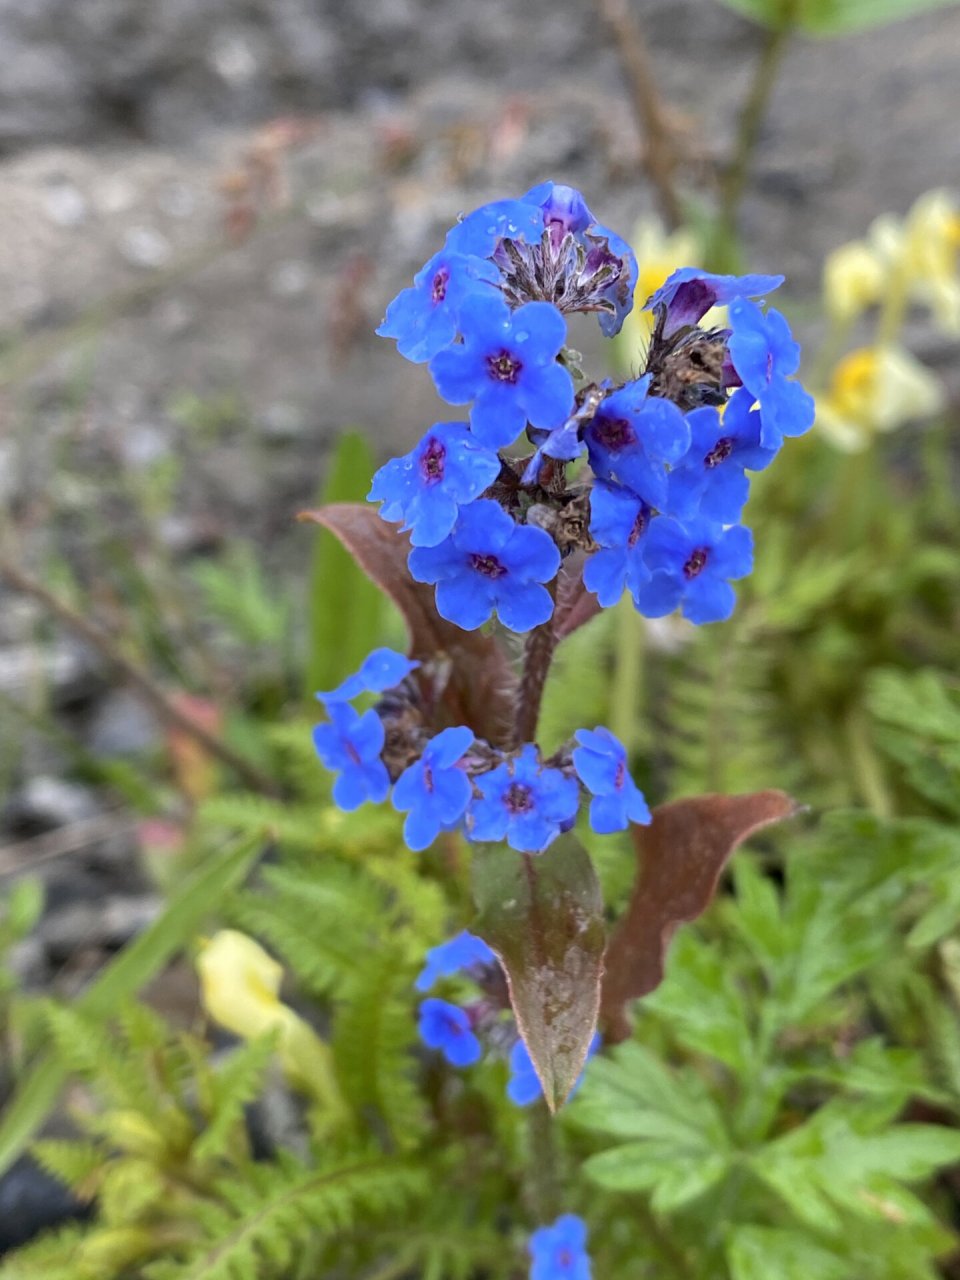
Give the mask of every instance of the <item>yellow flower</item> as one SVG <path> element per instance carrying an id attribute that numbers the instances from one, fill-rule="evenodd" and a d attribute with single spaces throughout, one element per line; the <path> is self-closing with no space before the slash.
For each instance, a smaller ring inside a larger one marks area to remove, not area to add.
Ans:
<path id="1" fill-rule="evenodd" d="M 638 278 L 634 294 L 634 306 L 616 340 L 618 356 L 625 368 L 635 366 L 648 343 L 653 331 L 653 312 L 643 310 L 644 304 L 677 267 L 701 264 L 697 239 L 689 230 L 683 229 L 667 234 L 657 218 L 648 217 L 637 221 L 630 241 L 638 262 Z"/>
<path id="2" fill-rule="evenodd" d="M 828 314 L 838 323 L 848 323 L 881 300 L 888 275 L 886 266 L 880 254 L 865 241 L 852 241 L 840 246 L 829 254 L 824 262 L 823 279 L 824 300 Z"/>
<path id="3" fill-rule="evenodd" d="M 278 1053 L 284 1070 L 292 1082 L 313 1092 L 327 1084 L 330 1073 L 328 1049 L 304 1020 L 278 998 L 284 970 L 255 940 L 240 932 L 228 929 L 220 931 L 204 944 L 196 960 L 203 1004 L 209 1016 L 229 1031 L 244 1039 L 252 1039 L 272 1031 L 278 1031 Z"/>
<path id="4" fill-rule="evenodd" d="M 933 190 L 917 199 L 906 220 L 904 243 L 904 268 L 914 296 L 929 305 L 941 326 L 951 334 L 960 334 L 960 214 L 957 203 L 945 190 Z"/>
<path id="5" fill-rule="evenodd" d="M 877 433 L 892 431 L 910 420 L 928 417 L 943 409 L 945 400 L 940 381 L 907 351 L 897 345 L 858 348 L 844 356 L 835 368 L 828 388 L 817 397 L 817 426 L 835 446 L 846 452 L 856 452 L 868 447 Z"/>

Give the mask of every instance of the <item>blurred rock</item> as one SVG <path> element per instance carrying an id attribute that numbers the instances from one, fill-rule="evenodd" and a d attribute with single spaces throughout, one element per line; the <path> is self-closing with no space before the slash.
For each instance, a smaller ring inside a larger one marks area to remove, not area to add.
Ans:
<path id="1" fill-rule="evenodd" d="M 11 795 L 0 814 L 3 825 L 13 834 L 19 837 L 27 837 L 91 818 L 100 811 L 96 796 L 89 788 L 50 776 L 37 776 L 30 779 Z"/>
<path id="2" fill-rule="evenodd" d="M 50 960 L 55 963 L 63 961 L 85 948 L 111 952 L 126 944 L 156 919 L 162 909 L 162 899 L 155 893 L 135 897 L 117 896 L 94 902 L 74 902 L 48 914 L 38 927 L 38 935 Z"/>
<path id="3" fill-rule="evenodd" d="M 26 704 L 41 695 L 57 709 L 91 700 L 102 687 L 102 670 L 95 656 L 86 648 L 69 639 L 44 643 L 23 643 L 0 647 L 0 692 Z"/>
<path id="4" fill-rule="evenodd" d="M 173 254 L 173 248 L 170 242 L 162 233 L 151 227 L 138 225 L 128 228 L 122 235 L 120 241 L 120 250 L 126 260 L 137 267 L 156 270 L 168 264 Z"/>
<path id="5" fill-rule="evenodd" d="M 127 689 L 120 688 L 112 691 L 98 704 L 86 732 L 86 743 L 90 751 L 97 756 L 128 756 L 141 754 L 156 748 L 160 739 L 161 728 L 156 718 L 145 705 L 143 699 Z"/>
<path id="6" fill-rule="evenodd" d="M 59 1181 L 46 1173 L 27 1155 L 17 1160 L 0 1179 L 0 1255 L 30 1240 L 42 1230 L 72 1219 L 82 1219 L 90 1216 L 90 1210 L 75 1199 Z"/>

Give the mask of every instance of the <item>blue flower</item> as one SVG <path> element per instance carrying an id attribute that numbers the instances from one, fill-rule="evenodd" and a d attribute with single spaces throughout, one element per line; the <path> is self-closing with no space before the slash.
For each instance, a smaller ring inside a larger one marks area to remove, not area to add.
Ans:
<path id="1" fill-rule="evenodd" d="M 396 686 L 414 669 L 419 667 L 420 663 L 388 648 L 378 648 L 370 653 L 357 672 L 346 678 L 334 691 L 318 692 L 315 696 L 329 709 L 331 703 L 346 702 L 366 692 L 380 693 Z"/>
<path id="2" fill-rule="evenodd" d="M 475 630 L 496 611 L 502 623 L 513 631 L 526 631 L 544 622 L 552 615 L 553 603 L 549 592 L 540 584 L 552 580 L 560 566 L 560 554 L 547 532 L 535 527 L 517 525 L 498 503 L 482 498 L 461 509 L 458 522 L 450 536 L 438 546 L 413 548 L 407 564 L 416 581 L 437 584 L 436 607 L 441 616 L 466 630 Z"/>
<path id="3" fill-rule="evenodd" d="M 722 420 L 714 407 L 698 408 L 687 414 L 691 435 L 691 448 L 670 473 L 667 512 L 682 519 L 689 518 L 698 513 L 719 523 L 733 523 L 739 520 L 749 493 L 749 481 L 744 469 L 763 470 L 775 458 L 777 450 L 761 447 L 761 415 L 753 409 L 754 397 L 750 391 L 740 389 L 728 400 Z"/>
<path id="4" fill-rule="evenodd" d="M 800 436 L 812 426 L 815 415 L 814 399 L 798 383 L 789 377 L 799 369 L 800 347 L 793 339 L 788 323 L 778 311 L 772 309 L 765 314 L 757 305 L 739 297 L 730 304 L 731 335 L 728 342 L 729 354 L 736 374 L 747 389 L 760 404 L 761 428 L 760 442 L 765 448 L 778 449 L 785 436 Z"/>
<path id="5" fill-rule="evenodd" d="M 333 701 L 326 706 L 331 722 L 315 725 L 313 732 L 313 742 L 320 760 L 329 770 L 342 772 L 333 787 L 333 800 L 343 810 L 352 811 L 368 800 L 378 803 L 386 799 L 390 784 L 389 776 L 380 756 L 385 740 L 384 725 L 372 707 L 361 715 L 344 702 Z"/>
<path id="6" fill-rule="evenodd" d="M 460 506 L 476 499 L 499 475 L 501 463 L 496 453 L 481 446 L 462 422 L 437 423 L 412 451 L 403 457 L 392 459 L 375 473 L 367 500 L 383 503 L 380 513 L 386 521 L 403 521 L 414 546 L 434 546 L 446 538 L 455 524 Z"/>
<path id="7" fill-rule="evenodd" d="M 541 208 L 545 225 L 550 233 L 551 240 L 556 246 L 568 232 L 575 233 L 585 231 L 594 224 L 594 218 L 581 193 L 569 186 L 546 181 L 530 189 L 522 198 L 523 203 L 536 205 Z"/>
<path id="8" fill-rule="evenodd" d="M 609 309 L 599 309 L 594 305 L 584 309 L 596 310 L 602 332 L 609 337 L 616 336 L 633 305 L 638 268 L 634 253 L 626 241 L 607 228 L 596 222 L 580 192 L 573 188 L 548 181 L 538 185 L 525 194 L 524 201 L 538 204 L 542 209 L 553 247 L 557 249 L 567 233 L 573 234 L 586 255 L 579 273 L 578 287 L 581 291 L 591 277 L 610 278 L 596 293 L 596 300 Z"/>
<path id="9" fill-rule="evenodd" d="M 669 517 L 660 517 L 652 525 L 645 547 L 645 558 L 652 575 L 648 583 L 641 587 L 635 599 L 638 610 L 648 617 L 659 617 L 671 612 L 679 604 L 685 617 L 697 624 L 723 620 L 731 616 L 735 603 L 734 591 L 727 580 L 745 577 L 752 570 L 752 535 L 748 529 L 738 524 L 728 528 L 700 517 L 681 523 Z"/>
<path id="10" fill-rule="evenodd" d="M 645 538 L 652 516 L 650 507 L 629 490 L 599 482 L 593 485 L 590 497 L 591 513 L 590 532 L 601 549 L 591 555 L 584 566 L 583 581 L 586 588 L 596 594 L 602 607 L 610 607 L 616 604 L 626 588 L 635 596 L 641 585 L 650 579 L 650 573 L 643 555 Z"/>
<path id="11" fill-rule="evenodd" d="M 533 1103 L 542 1096 L 542 1087 L 523 1039 L 518 1039 L 510 1053 L 509 1064 L 511 1075 L 507 1088 L 508 1097 L 516 1106 L 525 1107 Z M 587 1061 L 597 1052 L 602 1042 L 599 1033 L 595 1033 L 588 1048 Z M 583 1081 L 585 1073 L 584 1068 L 570 1093 L 571 1098 L 575 1095 Z"/>
<path id="12" fill-rule="evenodd" d="M 551 1225 L 538 1228 L 532 1235 L 528 1243 L 528 1248 L 532 1261 L 529 1280 L 591 1280 L 591 1264 L 586 1250 L 587 1230 L 585 1222 L 576 1215 L 567 1213 L 561 1216 Z"/>
<path id="13" fill-rule="evenodd" d="M 489 294 L 500 278 L 496 266 L 480 257 L 456 253 L 446 248 L 431 258 L 414 278 L 414 285 L 403 290 L 388 306 L 384 320 L 376 331 L 381 336 L 396 338 L 399 353 L 415 363 L 428 361 L 439 351 L 453 343 L 459 331 L 459 315 L 465 300 L 476 294 Z"/>
<path id="14" fill-rule="evenodd" d="M 650 824 L 651 816 L 646 800 L 629 773 L 625 748 L 609 730 L 599 727 L 593 731 L 581 730 L 574 735 L 579 745 L 572 753 L 573 764 L 579 778 L 593 796 L 590 807 L 590 824 L 597 834 L 606 834 L 626 829 L 630 823 Z"/>
<path id="15" fill-rule="evenodd" d="M 535 426 L 551 429 L 563 423 L 572 410 L 574 396 L 571 375 L 555 360 L 566 340 L 566 324 L 560 311 L 549 302 L 528 302 L 512 312 L 501 297 L 472 296 L 461 309 L 463 343 L 438 352 L 429 364 L 438 392 L 445 400 L 458 405 L 472 401 L 471 428 L 481 443 L 495 449 L 511 444 L 530 421 Z"/>
<path id="16" fill-rule="evenodd" d="M 646 395 L 650 380 L 648 375 L 617 390 L 603 400 L 584 432 L 592 467 L 596 475 L 607 480 L 615 480 L 629 488 L 650 506 L 660 508 L 667 502 L 668 476 L 666 465 L 680 459 L 690 446 L 690 431 L 680 410 L 667 400 Z"/>
<path id="17" fill-rule="evenodd" d="M 489 203 L 466 216 L 448 233 L 445 244 L 446 250 L 460 254 L 488 258 L 493 254 L 500 240 L 506 238 L 538 243 L 544 229 L 544 213 L 538 205 L 522 200 L 507 199 Z"/>
<path id="18" fill-rule="evenodd" d="M 415 983 L 416 989 L 422 992 L 428 991 L 442 978 L 472 967 L 493 964 L 496 960 L 495 954 L 481 938 L 465 930 L 447 941 L 427 951 L 426 964 Z"/>
<path id="19" fill-rule="evenodd" d="M 603 290 L 602 296 L 613 306 L 613 311 L 597 313 L 601 330 L 606 337 L 614 337 L 619 333 L 624 320 L 633 308 L 635 290 L 639 272 L 636 257 L 628 243 L 609 229 L 597 224 L 590 233 L 591 238 L 606 241 L 606 246 L 596 242 L 588 255 L 587 268 L 599 269 L 601 265 L 613 267 L 611 283 Z"/>
<path id="20" fill-rule="evenodd" d="M 472 795 L 471 782 L 458 764 L 473 742 L 475 734 L 468 728 L 460 726 L 445 729 L 428 741 L 421 757 L 401 774 L 395 785 L 392 802 L 396 809 L 409 812 L 404 824 L 404 840 L 411 850 L 420 851 L 432 844 L 442 829 L 447 829 L 463 817 Z"/>
<path id="21" fill-rule="evenodd" d="M 556 768 L 543 768 L 536 745 L 526 744 L 517 758 L 473 779 L 481 797 L 474 799 L 468 812 L 468 835 L 475 841 L 498 841 L 506 839 L 512 848 L 525 853 L 541 853 L 562 830 L 568 830 L 575 819 L 579 803 L 579 789 L 575 780 Z"/>
<path id="22" fill-rule="evenodd" d="M 750 275 L 741 277 L 711 274 L 696 267 L 686 267 L 674 271 L 665 282 L 645 303 L 644 310 L 654 310 L 659 327 L 662 318 L 661 336 L 665 339 L 681 328 L 695 325 L 712 307 L 730 304 L 735 299 L 763 296 L 777 289 L 785 281 L 783 276 Z"/>
<path id="23" fill-rule="evenodd" d="M 420 1004 L 418 1029 L 421 1039 L 430 1048 L 439 1050 L 453 1067 L 465 1067 L 477 1063 L 483 1051 L 480 1042 L 471 1029 L 470 1018 L 466 1011 L 446 1001 L 430 997 Z"/>

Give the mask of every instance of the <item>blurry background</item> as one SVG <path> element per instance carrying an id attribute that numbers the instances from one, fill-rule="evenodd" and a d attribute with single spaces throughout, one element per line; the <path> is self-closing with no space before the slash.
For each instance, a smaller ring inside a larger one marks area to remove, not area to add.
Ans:
<path id="1" fill-rule="evenodd" d="M 10 985 L 69 994 L 162 911 L 165 891 L 210 849 L 193 818 L 223 800 L 324 788 L 319 773 L 284 773 L 312 715 L 311 689 L 332 686 L 375 641 L 401 634 L 333 547 L 293 519 L 318 496 L 363 498 L 372 466 L 413 443 L 438 413 L 428 377 L 373 333 L 388 302 L 438 246 L 457 214 L 549 178 L 580 187 L 598 219 L 628 238 L 639 220 L 655 245 L 664 192 L 649 180 L 649 134 L 634 109 L 624 36 L 612 38 L 617 5 L 531 0 L 0 0 L 0 891 L 36 871 L 45 893 L 9 952 Z M 954 425 L 960 381 L 955 334 L 911 308 L 900 337 L 941 386 L 922 423 L 852 455 L 817 439 L 792 443 L 771 487 L 760 481 L 746 519 L 763 531 L 763 558 L 733 622 L 699 633 L 639 628 L 632 612 L 597 623 L 571 643 L 546 709 L 544 732 L 559 738 L 575 724 L 607 722 L 630 743 L 645 787 L 656 802 L 689 791 L 782 785 L 818 807 L 858 803 L 883 820 L 905 813 L 957 820 L 960 771 Z M 960 7 L 947 6 L 829 39 L 798 33 L 778 44 L 756 23 L 713 0 L 636 0 L 629 9 L 647 53 L 656 109 L 687 218 L 712 264 L 787 274 L 781 301 L 808 352 L 804 373 L 820 391 L 836 360 L 820 297 L 824 257 L 888 211 L 902 217 L 925 191 L 956 184 L 960 168 Z M 768 92 L 734 225 L 706 251 L 707 226 L 749 100 Z M 196 1015 L 196 983 L 183 963 L 151 998 L 176 1020 Z M 843 349 L 870 336 L 859 305 L 844 328 Z M 640 331 L 617 354 L 622 376 L 639 362 Z M 593 374 L 607 372 L 592 329 L 582 331 Z M 638 246 L 641 270 L 678 264 Z M 609 865 L 614 902 L 630 875 Z M 772 0 L 737 0 L 738 10 L 771 9 Z M 16 1193 L 0 1181 L 0 1209 Z"/>
<path id="2" fill-rule="evenodd" d="M 487 0 L 481 5 L 424 0 L 217 0 L 199 5 L 181 0 L 0 0 L 0 498 L 4 555 L 83 615 L 95 618 L 163 689 L 215 700 L 222 718 L 243 702 L 275 713 L 300 674 L 276 690 L 278 654 L 302 665 L 307 566 L 313 539 L 292 517 L 317 494 L 336 437 L 356 425 L 370 442 L 347 485 L 358 487 L 371 464 L 419 437 L 436 409 L 428 379 L 373 333 L 388 301 L 433 251 L 458 213 L 550 177 L 581 187 L 600 220 L 628 236 L 637 220 L 657 217 L 659 200 L 646 172 L 646 140 L 602 5 Z M 738 217 L 742 265 L 787 274 L 786 305 L 812 350 L 824 325 L 815 301 L 824 254 L 864 231 L 879 211 L 905 212 L 917 196 L 960 173 L 957 79 L 960 8 L 947 8 L 831 40 L 797 34 L 784 44 Z M 0 579 L 0 832 L 12 843 L 102 814 L 104 778 L 137 790 L 125 762 L 167 756 L 162 727 L 150 705 L 72 626 L 53 626 L 49 605 L 11 586 Z M 712 0 L 643 0 L 631 9 L 647 51 L 680 187 L 707 209 L 734 144 L 738 118 L 770 42 L 763 28 Z M 954 343 L 921 324 L 915 349 L 957 389 Z M 125 888 L 136 836 L 122 823 L 112 864 Z M 70 860 L 65 903 L 92 885 L 83 858 Z M 83 912 L 55 960 L 94 926 Z M 0 873 L 33 861 L 28 847 L 0 862 Z M 227 634 L 210 630 L 219 604 Z"/>

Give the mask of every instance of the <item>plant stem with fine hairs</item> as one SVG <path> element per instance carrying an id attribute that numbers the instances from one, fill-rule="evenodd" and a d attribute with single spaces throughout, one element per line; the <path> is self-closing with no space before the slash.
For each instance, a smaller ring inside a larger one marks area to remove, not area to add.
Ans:
<path id="1" fill-rule="evenodd" d="M 534 739 L 544 688 L 557 642 L 553 618 L 530 631 L 526 641 L 514 732 L 514 745 L 519 746 Z"/>
<path id="2" fill-rule="evenodd" d="M 737 213 L 746 185 L 762 127 L 784 55 L 793 31 L 792 23 L 786 13 L 782 22 L 764 33 L 764 40 L 749 91 L 740 113 L 733 156 L 723 175 L 720 190 L 720 220 L 724 229 L 731 234 L 735 231 Z"/>
<path id="3" fill-rule="evenodd" d="M 610 32 L 618 53 L 634 110 L 644 138 L 646 167 L 656 191 L 662 214 L 670 230 L 676 228 L 683 222 L 683 213 L 674 181 L 676 158 L 665 116 L 664 105 L 654 79 L 649 52 L 639 27 L 632 17 L 626 0 L 597 0 L 598 9 Z"/>

